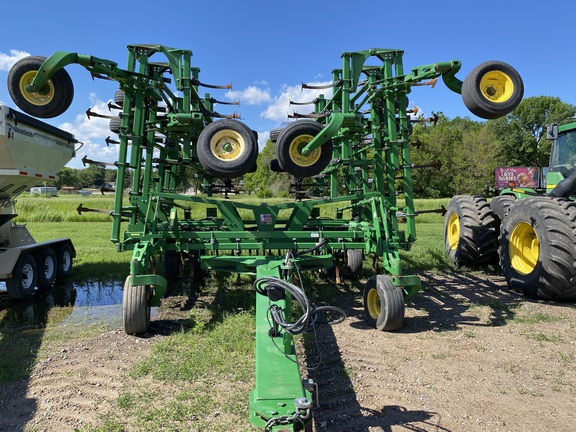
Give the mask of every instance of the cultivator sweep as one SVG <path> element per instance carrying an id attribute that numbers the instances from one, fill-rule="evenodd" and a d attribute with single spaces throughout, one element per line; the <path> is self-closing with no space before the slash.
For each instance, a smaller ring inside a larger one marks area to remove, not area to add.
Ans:
<path id="1" fill-rule="evenodd" d="M 58 52 L 46 59 L 33 57 L 22 60 L 11 70 L 11 96 L 21 109 L 40 118 L 60 115 L 71 104 L 72 84 L 63 67 L 76 62 L 90 71 L 94 77 L 116 80 L 120 88 L 113 102 L 122 114 L 110 117 L 111 129 L 118 133 L 117 177 L 111 239 L 120 251 L 133 250 L 130 273 L 124 284 L 123 307 L 124 330 L 132 335 L 148 330 L 151 306 L 159 305 L 169 280 L 179 274 L 181 262 L 189 262 L 193 280 L 206 270 L 251 274 L 256 276 L 256 364 L 255 387 L 250 397 L 250 421 L 264 430 L 311 430 L 313 383 L 301 380 L 293 337 L 323 322 L 343 320 L 343 311 L 334 307 L 314 307 L 302 289 L 290 282 L 294 275 L 305 270 L 331 269 L 340 262 L 352 277 L 360 274 L 365 255 L 372 257 L 374 270 L 383 267 L 383 272 L 369 278 L 362 293 L 367 322 L 381 330 L 396 330 L 403 324 L 405 300 L 420 291 L 420 277 L 404 272 L 398 251 L 409 250 L 416 238 L 413 192 L 410 133 L 414 122 L 423 120 L 410 117 L 407 96 L 414 86 L 434 84 L 439 76 L 450 89 L 463 95 L 465 104 L 477 115 L 488 118 L 504 115 L 520 103 L 498 61 L 483 64 L 464 83 L 455 77 L 461 63 L 452 61 L 417 67 L 404 73 L 401 50 L 379 49 L 342 53 L 342 66 L 332 72 L 332 83 L 324 88 L 332 95 L 317 97 L 312 114 L 293 114 L 286 127 L 270 132 L 277 150 L 271 169 L 294 175 L 296 200 L 280 204 L 251 204 L 213 197 L 218 179 L 228 188 L 243 175 L 255 169 L 258 150 L 256 133 L 237 119 L 238 115 L 223 116 L 214 111 L 215 98 L 199 95 L 199 69 L 191 65 L 191 52 L 157 45 L 129 45 L 128 69 L 120 69 L 115 62 L 73 53 Z M 176 192 L 192 174 L 202 181 L 204 195 L 186 195 Z M 163 276 L 153 270 L 154 256 L 164 259 Z M 304 314 L 291 323 L 293 301 L 298 303 Z M 206 206 L 205 218 L 191 218 L 193 209 Z M 168 60 L 158 63 L 150 58 L 162 54 Z M 399 184 L 405 197 L 402 205 L 398 199 Z M 123 190 L 130 189 L 128 204 L 124 199 Z"/>

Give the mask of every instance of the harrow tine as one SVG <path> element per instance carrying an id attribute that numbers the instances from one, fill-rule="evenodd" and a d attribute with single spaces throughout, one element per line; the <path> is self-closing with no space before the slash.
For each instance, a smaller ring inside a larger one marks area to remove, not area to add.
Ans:
<path id="1" fill-rule="evenodd" d="M 104 118 L 118 120 L 120 119 L 120 117 L 116 115 L 115 116 L 99 114 L 93 111 L 90 108 L 85 112 L 89 120 L 91 117 L 95 117 Z"/>
<path id="2" fill-rule="evenodd" d="M 191 81 L 193 85 L 196 85 L 208 88 L 217 89 L 232 89 L 232 83 L 223 86 L 206 84 L 201 82 L 197 79 L 192 77 Z"/>
<path id="3" fill-rule="evenodd" d="M 331 84 L 325 85 L 310 85 L 302 83 L 301 86 L 301 90 L 304 89 L 326 89 L 331 88 L 338 87 L 343 85 L 343 81 L 344 80 L 340 79 L 339 80 Z"/>

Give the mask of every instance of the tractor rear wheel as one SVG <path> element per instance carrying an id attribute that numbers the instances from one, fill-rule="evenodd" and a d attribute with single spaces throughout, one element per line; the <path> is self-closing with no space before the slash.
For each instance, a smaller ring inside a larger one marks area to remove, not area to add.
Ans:
<path id="1" fill-rule="evenodd" d="M 255 166 L 258 154 L 258 142 L 254 131 L 244 124 L 236 120 L 226 119 L 210 123 L 203 129 L 199 136 L 197 146 L 198 159 L 206 171 L 213 176 L 226 179 L 239 177 L 249 172 Z"/>
<path id="2" fill-rule="evenodd" d="M 509 211 L 502 224 L 499 242 L 500 264 L 510 287 L 520 290 L 528 297 L 561 300 L 570 300 L 576 298 L 576 232 L 576 203 L 562 198 L 553 198 L 545 196 L 520 199 Z"/>
<path id="3" fill-rule="evenodd" d="M 470 111 L 477 116 L 486 119 L 495 119 L 506 115 L 516 108 L 523 98 L 524 90 L 523 82 L 518 72 L 511 66 L 506 63 L 497 61 L 489 61 L 479 65 L 466 77 L 462 86 L 462 94 L 463 102 Z"/>
<path id="4" fill-rule="evenodd" d="M 7 81 L 9 93 L 16 105 L 26 113 L 35 117 L 42 118 L 53 118 L 63 113 L 68 109 L 72 102 L 74 94 L 74 89 L 72 81 L 68 73 L 63 69 L 58 70 L 54 74 L 42 88 L 35 92 L 26 92 L 26 86 L 32 83 L 42 65 L 47 57 L 33 56 L 28 56 L 15 63 L 10 70 Z"/>
<path id="5" fill-rule="evenodd" d="M 447 208 L 444 224 L 444 230 L 445 248 L 452 262 L 456 265 L 478 266 L 495 261 L 497 256 L 496 243 L 497 239 L 493 212 L 485 198 L 480 196 L 459 195 L 452 198 Z"/>
<path id="6" fill-rule="evenodd" d="M 148 303 L 150 295 L 150 287 L 143 285 L 132 286 L 129 282 L 131 277 L 129 275 L 126 279 L 123 290 L 122 312 L 123 316 L 123 328 L 126 334 L 135 335 L 147 332 L 150 322 L 150 307 Z"/>
<path id="7" fill-rule="evenodd" d="M 405 312 L 405 308 L 404 295 L 402 289 L 394 285 L 391 276 L 387 275 L 377 275 L 369 278 L 364 288 L 363 299 L 366 320 L 372 326 L 382 331 L 393 331 L 399 329 L 403 323 Z"/>
<path id="8" fill-rule="evenodd" d="M 283 129 L 277 139 L 276 153 L 277 159 L 281 168 L 288 173 L 294 176 L 303 178 L 312 177 L 319 174 L 325 169 L 332 159 L 333 144 L 331 139 L 307 155 L 302 154 L 302 150 L 316 135 L 322 131 L 323 125 L 313 120 L 301 120 L 290 123 Z"/>

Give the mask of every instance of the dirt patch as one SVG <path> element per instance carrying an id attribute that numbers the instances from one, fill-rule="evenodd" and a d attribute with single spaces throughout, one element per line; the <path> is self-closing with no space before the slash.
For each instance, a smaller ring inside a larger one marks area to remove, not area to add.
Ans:
<path id="1" fill-rule="evenodd" d="M 307 348 L 306 364 L 317 368 L 309 373 L 319 387 L 314 426 L 316 431 L 523 431 L 572 431 L 576 409 L 576 309 L 573 304 L 529 301 L 508 289 L 502 277 L 483 274 L 423 274 L 423 291 L 407 305 L 405 322 L 400 331 L 389 333 L 376 331 L 364 324 L 362 298 L 355 286 L 343 286 L 340 306 L 345 305 L 348 317 L 344 323 L 330 327 L 321 327 L 317 336 L 319 345 Z M 167 300 L 165 313 L 153 319 L 150 333 L 143 337 L 126 336 L 120 329 L 110 330 L 78 342 L 61 343 L 53 354 L 37 363 L 28 379 L 0 387 L 0 431 L 68 431 L 85 428 L 97 421 L 100 413 L 113 409 L 129 369 L 138 359 L 148 356 L 152 343 L 178 327 L 187 298 L 174 297 Z M 244 427 L 235 425 L 233 430 L 252 430 L 247 419 Z"/>

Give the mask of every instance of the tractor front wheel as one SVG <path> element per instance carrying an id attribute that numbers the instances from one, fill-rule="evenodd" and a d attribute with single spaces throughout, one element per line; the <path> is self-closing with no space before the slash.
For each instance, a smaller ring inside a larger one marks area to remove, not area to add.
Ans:
<path id="1" fill-rule="evenodd" d="M 148 303 L 151 292 L 149 286 L 140 285 L 134 286 L 129 284 L 130 276 L 128 276 L 124 284 L 123 293 L 122 309 L 123 321 L 123 328 L 126 334 L 134 335 L 145 333 L 148 329 L 150 322 L 150 307 Z"/>
<path id="2" fill-rule="evenodd" d="M 576 298 L 576 231 L 576 203 L 562 198 L 551 198 L 546 196 L 521 199 L 511 207 L 501 226 L 499 241 L 500 264 L 509 286 L 519 290 L 529 297 L 559 300 L 571 300 Z"/>
<path id="3" fill-rule="evenodd" d="M 497 61 L 488 61 L 477 66 L 465 79 L 462 86 L 462 95 L 463 101 L 466 106 L 472 113 L 481 118 L 488 119 L 493 119 L 505 116 L 517 107 L 523 98 L 524 90 L 523 82 L 518 72 L 511 66 L 506 63 Z"/>
<path id="4" fill-rule="evenodd" d="M 393 331 L 401 328 L 404 319 L 405 309 L 404 295 L 402 289 L 394 285 L 391 276 L 387 275 L 377 275 L 369 278 L 364 288 L 363 299 L 366 320 L 372 326 L 382 331 Z"/>
<path id="5" fill-rule="evenodd" d="M 68 73 L 63 69 L 57 70 L 43 87 L 34 92 L 28 92 L 26 88 L 33 80 L 36 76 L 46 58 L 38 56 L 28 56 L 15 63 L 10 70 L 7 81 L 9 93 L 16 105 L 26 113 L 35 117 L 42 118 L 53 118 L 63 113 L 68 109 L 72 102 L 74 94 L 74 90 L 72 81 Z"/>
<path id="6" fill-rule="evenodd" d="M 198 138 L 197 151 L 198 158 L 201 164 L 208 173 L 216 177 L 228 179 L 239 177 L 249 172 L 255 166 L 258 154 L 258 147 L 257 134 L 244 124 L 239 121 L 230 119 L 225 119 L 210 123 L 203 129 Z"/>

